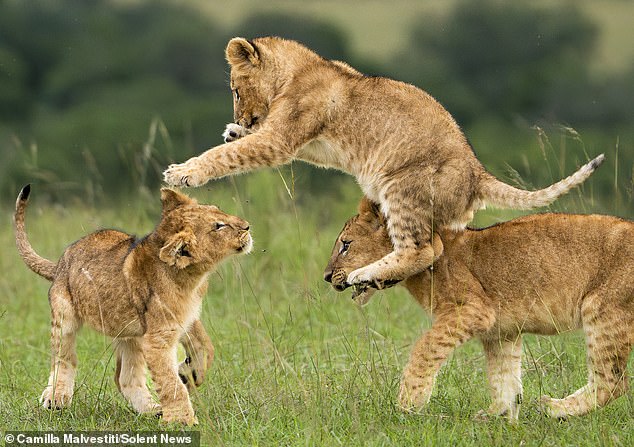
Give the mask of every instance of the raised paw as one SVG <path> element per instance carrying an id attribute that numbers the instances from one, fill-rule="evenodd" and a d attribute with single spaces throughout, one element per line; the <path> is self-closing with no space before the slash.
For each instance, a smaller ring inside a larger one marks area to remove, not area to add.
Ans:
<path id="1" fill-rule="evenodd" d="M 58 410 L 67 407 L 71 404 L 73 395 L 73 388 L 60 385 L 54 387 L 49 385 L 44 390 L 40 398 L 40 402 L 44 408 L 49 409 Z"/>
<path id="2" fill-rule="evenodd" d="M 165 183 L 166 183 L 172 186 L 176 186 L 195 187 L 203 184 L 207 181 L 202 176 L 200 167 L 197 166 L 197 162 L 195 158 L 193 158 L 186 162 L 181 164 L 172 164 L 164 171 L 163 176 Z"/>
<path id="3" fill-rule="evenodd" d="M 248 130 L 242 126 L 238 124 L 232 123 L 226 124 L 226 128 L 222 135 L 225 143 L 228 143 L 234 141 L 247 135 Z"/>
<path id="4" fill-rule="evenodd" d="M 192 363 L 191 358 L 187 357 L 179 366 L 178 374 L 181 380 L 187 387 L 190 392 L 197 387 L 201 386 L 203 382 L 205 374 L 205 365 L 199 365 L 196 362 Z M 200 368 L 196 367 L 200 366 Z"/>

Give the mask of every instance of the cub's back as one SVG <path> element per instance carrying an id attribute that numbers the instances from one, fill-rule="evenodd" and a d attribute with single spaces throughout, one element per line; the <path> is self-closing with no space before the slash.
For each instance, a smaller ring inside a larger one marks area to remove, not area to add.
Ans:
<path id="1" fill-rule="evenodd" d="M 129 320 L 133 318 L 134 313 L 129 296 L 130 292 L 123 274 L 123 264 L 126 257 L 137 241 L 134 237 L 122 232 L 114 230 L 101 230 L 90 234 L 77 241 L 68 247 L 59 262 L 58 280 L 65 281 L 76 309 L 82 319 L 99 330 L 109 335 L 118 328 L 118 324 L 113 324 L 113 328 L 109 328 L 110 324 L 107 317 L 112 312 L 125 316 Z"/>
<path id="2" fill-rule="evenodd" d="M 582 295 L 592 288 L 634 270 L 634 222 L 610 216 L 594 215 L 538 214 L 517 219 L 481 230 L 470 230 L 464 244 L 459 244 L 460 255 L 470 266 L 471 270 L 478 279 L 492 289 L 507 293 L 513 290 L 527 294 L 539 289 L 543 294 Z"/>

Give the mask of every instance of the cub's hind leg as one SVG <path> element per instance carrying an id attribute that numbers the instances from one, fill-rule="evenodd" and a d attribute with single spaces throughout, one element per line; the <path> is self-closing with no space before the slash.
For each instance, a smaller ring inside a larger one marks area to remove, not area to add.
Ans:
<path id="1" fill-rule="evenodd" d="M 211 366 L 214 356 L 214 347 L 205 329 L 200 320 L 195 320 L 190 328 L 181 338 L 181 342 L 185 348 L 186 358 L 179 366 L 179 376 L 190 392 L 193 388 L 201 385 L 205 377 L 206 372 Z"/>
<path id="2" fill-rule="evenodd" d="M 381 289 L 387 284 L 398 282 L 424 270 L 430 266 L 443 253 L 443 244 L 438 234 L 432 232 L 431 216 L 419 209 L 415 216 L 409 215 L 405 209 L 399 208 L 392 210 L 387 218 L 388 230 L 395 250 L 382 258 L 366 266 L 357 269 L 351 272 L 346 280 L 349 285 L 366 284 Z"/>
<path id="3" fill-rule="evenodd" d="M 58 409 L 69 406 L 73 396 L 77 362 L 77 357 L 75 347 L 76 334 L 81 325 L 78 317 L 72 305 L 70 294 L 65 286 L 54 283 L 49 292 L 49 296 L 51 308 L 51 368 L 48 383 L 40 398 L 40 402 L 45 408 Z"/>
<path id="4" fill-rule="evenodd" d="M 496 338 L 482 340 L 487 364 L 487 376 L 490 388 L 492 401 L 490 407 L 485 411 L 478 412 L 478 417 L 485 418 L 489 416 L 505 416 L 511 421 L 517 421 L 522 400 L 523 389 L 521 375 L 521 363 L 522 343 L 521 334 L 514 340 L 505 340 Z"/>
<path id="5" fill-rule="evenodd" d="M 632 331 L 634 324 L 634 318 L 630 311 L 620 308 L 617 299 L 608 299 L 610 291 L 606 290 L 606 294 L 594 293 L 585 297 L 581 309 L 583 326 L 587 347 L 588 383 L 574 393 L 562 399 L 555 399 L 548 396 L 542 396 L 541 403 L 543 408 L 551 417 L 564 418 L 570 415 L 582 415 L 598 407 L 602 407 L 613 400 L 626 393 L 628 386 L 626 366 L 632 346 Z"/>
<path id="6" fill-rule="evenodd" d="M 472 216 L 471 206 L 473 207 L 469 174 L 466 179 L 460 177 L 458 170 L 445 167 L 441 174 L 436 168 L 429 167 L 393 176 L 389 183 L 383 187 L 374 200 L 379 200 L 381 210 L 385 215 L 388 231 L 394 250 L 381 259 L 351 272 L 347 279 L 348 284 L 367 284 L 380 286 L 385 282 L 399 281 L 422 271 L 429 267 L 442 254 L 443 248 L 441 239 L 433 234 L 440 226 L 465 225 Z M 449 178 L 436 178 L 440 175 Z"/>
<path id="7" fill-rule="evenodd" d="M 115 383 L 122 394 L 137 412 L 144 413 L 158 412 L 161 408 L 153 399 L 151 394 L 148 389 L 146 379 L 146 363 L 143 355 L 140 338 L 127 338 L 118 340 L 116 351 L 116 362 Z"/>

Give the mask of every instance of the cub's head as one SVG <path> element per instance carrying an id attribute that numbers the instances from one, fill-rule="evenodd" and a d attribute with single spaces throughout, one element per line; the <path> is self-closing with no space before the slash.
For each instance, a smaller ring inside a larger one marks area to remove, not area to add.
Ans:
<path id="1" fill-rule="evenodd" d="M 359 213 L 347 221 L 335 242 L 330 259 L 324 273 L 324 279 L 332 284 L 336 290 L 343 291 L 348 287 L 347 278 L 352 271 L 367 265 L 379 259 L 393 251 L 393 246 L 387 231 L 385 219 L 378 206 L 364 196 L 359 205 Z M 355 302 L 362 305 L 367 303 L 376 289 L 355 287 L 352 297 Z"/>
<path id="2" fill-rule="evenodd" d="M 275 37 L 265 37 L 249 40 L 239 37 L 230 40 L 226 48 L 225 55 L 231 69 L 231 78 L 230 83 L 233 95 L 234 113 L 234 122 L 249 131 L 254 131 L 266 120 L 271 102 L 291 75 L 299 60 L 318 56 L 300 44 L 296 42 Z"/>
<path id="3" fill-rule="evenodd" d="M 224 213 L 218 207 L 211 205 L 200 205 L 196 200 L 174 190 L 163 188 L 160 193 L 163 207 L 161 221 L 154 232 L 163 243 L 159 253 L 160 260 L 179 269 L 194 266 L 206 271 L 226 257 L 238 253 L 249 253 L 252 248 L 252 240 L 249 230 L 249 223 L 238 217 Z"/>

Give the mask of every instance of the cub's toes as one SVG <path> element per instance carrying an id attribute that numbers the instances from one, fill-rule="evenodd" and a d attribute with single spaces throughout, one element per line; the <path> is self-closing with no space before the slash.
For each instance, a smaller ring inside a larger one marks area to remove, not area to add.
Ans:
<path id="1" fill-rule="evenodd" d="M 228 143 L 236 140 L 246 135 L 247 132 L 246 129 L 239 125 L 234 123 L 230 123 L 226 125 L 226 128 L 222 135 L 225 143 Z"/>
<path id="2" fill-rule="evenodd" d="M 562 402 L 564 399 L 555 399 L 549 396 L 544 395 L 540 399 L 539 405 L 542 412 L 550 417 L 559 419 L 560 420 L 565 420 L 570 415 Z"/>
<path id="3" fill-rule="evenodd" d="M 66 390 L 61 387 L 54 390 L 53 391 L 53 387 L 47 386 L 44 390 L 40 398 L 40 402 L 43 408 L 54 410 L 59 410 L 63 408 L 67 407 L 71 404 L 73 395 L 72 390 Z"/>
<path id="4" fill-rule="evenodd" d="M 178 170 L 178 165 L 172 164 L 163 172 L 163 178 L 164 182 L 171 186 L 180 186 L 181 178 L 176 174 L 177 168 Z"/>
<path id="5" fill-rule="evenodd" d="M 163 173 L 163 181 L 169 185 L 174 186 L 199 186 L 200 182 L 195 179 L 193 169 L 189 168 L 186 163 L 176 165 L 170 165 Z"/>
<path id="6" fill-rule="evenodd" d="M 204 377 L 204 372 L 200 373 L 193 367 L 186 360 L 179 365 L 179 369 L 178 373 L 181 380 L 187 387 L 190 392 L 193 389 L 202 385 Z"/>

